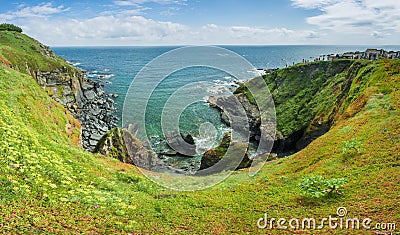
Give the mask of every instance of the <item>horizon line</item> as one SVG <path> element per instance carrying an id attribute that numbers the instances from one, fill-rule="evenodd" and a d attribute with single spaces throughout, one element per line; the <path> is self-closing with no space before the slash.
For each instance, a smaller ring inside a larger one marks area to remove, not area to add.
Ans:
<path id="1" fill-rule="evenodd" d="M 77 48 L 90 47 L 94 48 L 107 47 L 192 47 L 199 46 L 199 47 L 203 46 L 226 47 L 273 47 L 305 46 L 317 46 L 324 47 L 322 46 L 341 47 L 400 47 L 400 44 L 384 44 L 380 45 L 370 44 L 253 44 L 219 44 L 197 45 L 183 44 L 181 45 L 48 45 L 49 47 L 54 48 L 68 48 L 73 47 Z"/>

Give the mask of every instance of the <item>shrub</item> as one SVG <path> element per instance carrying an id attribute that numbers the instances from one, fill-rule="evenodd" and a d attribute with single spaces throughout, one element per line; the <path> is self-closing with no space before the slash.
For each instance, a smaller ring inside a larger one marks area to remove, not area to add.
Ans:
<path id="1" fill-rule="evenodd" d="M 326 179 L 319 175 L 314 175 L 316 176 L 310 176 L 304 177 L 302 181 L 299 185 L 300 189 L 301 187 L 301 192 L 304 196 L 314 198 L 319 198 L 327 196 L 331 196 L 340 194 L 342 193 L 338 190 L 341 188 L 348 182 L 345 178 L 338 178 Z"/>
<path id="2" fill-rule="evenodd" d="M 12 31 L 21 33 L 24 31 L 21 28 L 12 24 L 2 23 L 4 24 L 0 24 L 0 31 Z"/>
<path id="3" fill-rule="evenodd" d="M 346 162 L 350 160 L 360 154 L 362 142 L 360 140 L 359 142 L 357 138 L 353 138 L 348 141 L 344 141 L 342 146 L 341 151 L 343 158 L 344 162 Z"/>
<path id="4" fill-rule="evenodd" d="M 357 138 L 353 138 L 348 141 L 345 141 L 343 144 L 342 151 L 343 153 L 353 150 L 359 152 L 360 152 L 361 148 L 360 146 L 362 143 L 362 142 L 357 140 Z"/>

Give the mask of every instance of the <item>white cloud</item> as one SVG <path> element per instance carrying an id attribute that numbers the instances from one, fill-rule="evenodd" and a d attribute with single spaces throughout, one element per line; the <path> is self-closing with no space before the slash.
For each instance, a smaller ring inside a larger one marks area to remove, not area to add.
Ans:
<path id="1" fill-rule="evenodd" d="M 160 15 L 165 16 L 171 16 L 176 15 L 179 10 L 181 10 L 181 8 L 179 7 L 168 7 L 168 9 L 164 11 L 160 12 Z"/>
<path id="2" fill-rule="evenodd" d="M 104 11 L 100 13 L 99 14 L 99 15 L 104 16 L 115 15 L 120 16 L 118 15 L 129 16 L 136 16 L 145 14 L 146 10 L 147 11 L 152 9 L 148 7 L 138 6 L 134 9 L 127 9 Z"/>
<path id="3" fill-rule="evenodd" d="M 64 12 L 70 10 L 61 5 L 62 6 L 53 7 L 52 3 L 48 2 L 49 3 L 44 3 L 34 6 L 30 6 L 28 7 L 24 5 L 19 5 L 19 9 L 16 11 L 11 11 L 1 14 L 0 15 L 0 20 L 5 21 L 7 21 L 19 18 L 40 17 L 46 17 L 59 13 Z"/>
<path id="4" fill-rule="evenodd" d="M 285 28 L 266 28 L 260 27 L 238 26 L 222 27 L 215 24 L 209 24 L 202 27 L 195 27 L 173 22 L 153 20 L 140 15 L 144 11 L 149 9 L 142 5 L 138 5 L 133 9 L 118 8 L 117 10 L 103 12 L 96 17 L 84 18 L 69 18 L 65 15 L 61 14 L 54 18 L 54 14 L 60 13 L 67 10 L 62 6 L 54 6 L 50 3 L 44 3 L 37 6 L 30 7 L 22 6 L 15 12 L 7 12 L 6 15 L 10 22 L 21 26 L 26 33 L 50 45 L 172 45 L 182 45 L 195 44 L 199 45 L 220 44 L 286 44 L 307 43 L 320 37 L 316 32 L 310 31 L 293 30 Z M 128 2 L 132 4 L 142 4 L 146 2 L 156 2 L 161 4 L 174 3 L 186 3 L 182 0 L 125 0 L 125 5 Z"/>
<path id="5" fill-rule="evenodd" d="M 294 6 L 308 9 L 312 9 L 319 8 L 324 6 L 333 4 L 341 1 L 339 0 L 292 0 Z"/>
<path id="6" fill-rule="evenodd" d="M 280 44 L 300 44 L 313 43 L 308 36 L 312 33 L 315 35 L 314 39 L 318 38 L 316 33 L 311 31 L 297 30 L 293 30 L 285 28 L 268 28 L 260 27 L 238 26 L 222 27 L 215 24 L 209 24 L 194 32 L 199 36 L 197 36 L 198 42 L 221 45 L 228 44 L 236 44 L 243 45 L 250 44 L 257 45 Z"/>
<path id="7" fill-rule="evenodd" d="M 332 30 L 337 32 L 358 33 L 380 31 L 390 32 L 388 31 L 400 32 L 400 1 L 396 0 L 316 0 L 292 0 L 293 5 L 299 7 L 310 9 L 317 9 L 321 11 L 321 14 L 311 17 L 306 19 L 309 24 L 315 25 L 322 29 Z"/>
<path id="8" fill-rule="evenodd" d="M 311 30 L 293 29 L 285 27 L 271 28 L 241 25 L 229 26 L 220 26 L 216 24 L 209 24 L 202 27 L 194 27 L 180 23 L 165 21 L 158 21 L 141 16 L 143 12 L 149 10 L 145 5 L 137 5 L 132 8 L 121 7 L 107 12 L 102 12 L 95 17 L 79 18 L 70 18 L 60 13 L 69 10 L 62 6 L 54 6 L 50 3 L 45 3 L 35 6 L 20 5 L 15 12 L 7 12 L 0 15 L 0 21 L 4 20 L 21 26 L 26 33 L 52 46 L 75 45 L 180 45 L 210 45 L 247 44 L 251 45 L 294 44 L 400 44 L 400 14 L 400 2 L 385 0 L 376 1 L 368 0 L 343 0 L 339 1 L 333 0 L 292 0 L 294 6 L 306 8 L 319 9 L 322 13 L 306 19 L 309 24 L 316 25 L 320 30 Z M 180 0 L 124 0 L 134 4 L 141 4 L 152 1 L 162 4 L 184 2 Z"/>
<path id="9" fill-rule="evenodd" d="M 186 0 L 117 0 L 113 2 L 119 6 L 137 6 L 145 3 L 149 3 L 166 4 L 185 4 L 186 2 Z"/>
<path id="10" fill-rule="evenodd" d="M 53 20 L 37 18 L 23 22 L 23 28 L 28 34 L 43 40 L 47 43 L 54 45 L 115 45 L 128 44 L 133 45 L 145 42 L 161 42 L 166 39 L 171 40 L 179 40 L 173 35 L 180 35 L 182 31 L 187 31 L 187 27 L 180 24 L 169 22 L 160 22 L 145 18 L 141 16 L 132 16 L 121 15 L 117 16 L 100 16 L 83 20 L 73 19 L 61 19 Z"/>
<path id="11" fill-rule="evenodd" d="M 36 17 L 19 19 L 15 23 L 21 26 L 27 34 L 32 36 L 45 43 L 53 46 L 80 45 L 84 46 L 89 45 L 185 45 L 202 45 L 255 44 L 259 45 L 264 44 L 296 44 L 300 43 L 307 44 L 319 39 L 320 35 L 312 31 L 308 31 L 292 30 L 284 28 L 269 28 L 241 26 L 222 27 L 215 24 L 211 24 L 200 27 L 193 27 L 177 23 L 157 21 L 140 16 L 134 16 L 127 14 L 117 14 L 115 15 L 104 15 L 86 19 L 46 18 Z"/>

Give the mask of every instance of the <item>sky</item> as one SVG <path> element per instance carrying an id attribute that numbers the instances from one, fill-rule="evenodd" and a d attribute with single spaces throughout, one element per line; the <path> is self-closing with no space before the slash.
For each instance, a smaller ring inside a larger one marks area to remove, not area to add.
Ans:
<path id="1" fill-rule="evenodd" d="M 0 23 L 11 23 L 21 26 L 25 33 L 50 46 L 143 46 L 166 45 L 400 45 L 400 0 L 95 0 L 58 0 L 48 1 L 44 0 L 16 1 L 0 0 Z"/>

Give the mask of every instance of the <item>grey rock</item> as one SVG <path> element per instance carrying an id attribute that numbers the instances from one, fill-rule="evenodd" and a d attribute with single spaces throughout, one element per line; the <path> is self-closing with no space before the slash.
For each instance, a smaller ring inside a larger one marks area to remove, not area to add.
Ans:
<path id="1" fill-rule="evenodd" d="M 85 97 L 89 100 L 93 100 L 96 96 L 96 94 L 93 90 L 89 90 L 85 92 L 84 93 Z"/>
<path id="2" fill-rule="evenodd" d="M 94 140 L 90 140 L 90 141 L 86 143 L 89 143 L 85 146 L 90 147 L 92 147 L 93 145 L 93 147 L 97 145 L 98 141 Z"/>
<path id="3" fill-rule="evenodd" d="M 68 96 L 68 97 L 73 94 L 72 91 L 71 87 L 69 86 L 64 86 L 66 85 L 62 86 L 64 96 Z"/>
<path id="4" fill-rule="evenodd" d="M 97 141 L 101 139 L 102 138 L 102 134 L 97 133 L 93 133 L 90 137 L 91 140 L 97 140 Z"/>
<path id="5" fill-rule="evenodd" d="M 174 132 L 170 133 L 166 133 L 166 140 L 169 147 L 173 150 L 185 156 L 191 157 L 196 155 L 196 147 L 194 144 L 194 140 L 193 143 L 188 137 L 188 141 L 186 141 L 182 134 L 178 132 Z M 188 142 L 192 142 L 192 143 L 188 143 Z"/>
<path id="6" fill-rule="evenodd" d="M 159 153 L 160 155 L 169 156 L 176 156 L 178 153 L 176 151 L 170 150 L 168 151 L 163 151 Z"/>
<path id="7" fill-rule="evenodd" d="M 85 90 L 90 90 L 94 88 L 94 86 L 93 85 L 86 82 L 83 82 L 82 85 L 82 89 Z"/>
<path id="8" fill-rule="evenodd" d="M 101 113 L 101 109 L 97 106 L 93 106 L 93 107 L 90 112 L 91 112 L 92 115 L 97 116 Z"/>
<path id="9" fill-rule="evenodd" d="M 132 158 L 133 163 L 137 166 L 145 169 L 159 172 L 164 170 L 167 168 L 166 167 L 163 161 L 159 158 L 155 152 L 147 148 L 143 143 L 130 133 L 129 132 L 125 130 L 124 133 L 124 139 L 126 147 L 128 151 L 129 156 Z"/>
<path id="10" fill-rule="evenodd" d="M 99 99 L 97 102 L 97 104 L 102 105 L 106 102 L 105 101 L 104 99 Z"/>
<path id="11" fill-rule="evenodd" d="M 30 68 L 27 68 L 28 73 L 35 78 L 39 85 L 48 90 L 51 97 L 62 105 L 76 118 L 81 122 L 82 128 L 82 144 L 85 149 L 92 151 L 100 138 L 105 132 L 116 125 L 114 122 L 115 118 L 114 101 L 108 98 L 102 87 L 99 83 L 86 78 L 87 72 L 76 70 L 64 66 L 51 71 L 36 71 Z M 56 58 L 56 55 L 47 47 L 43 45 L 42 50 L 42 54 L 51 58 Z"/>

